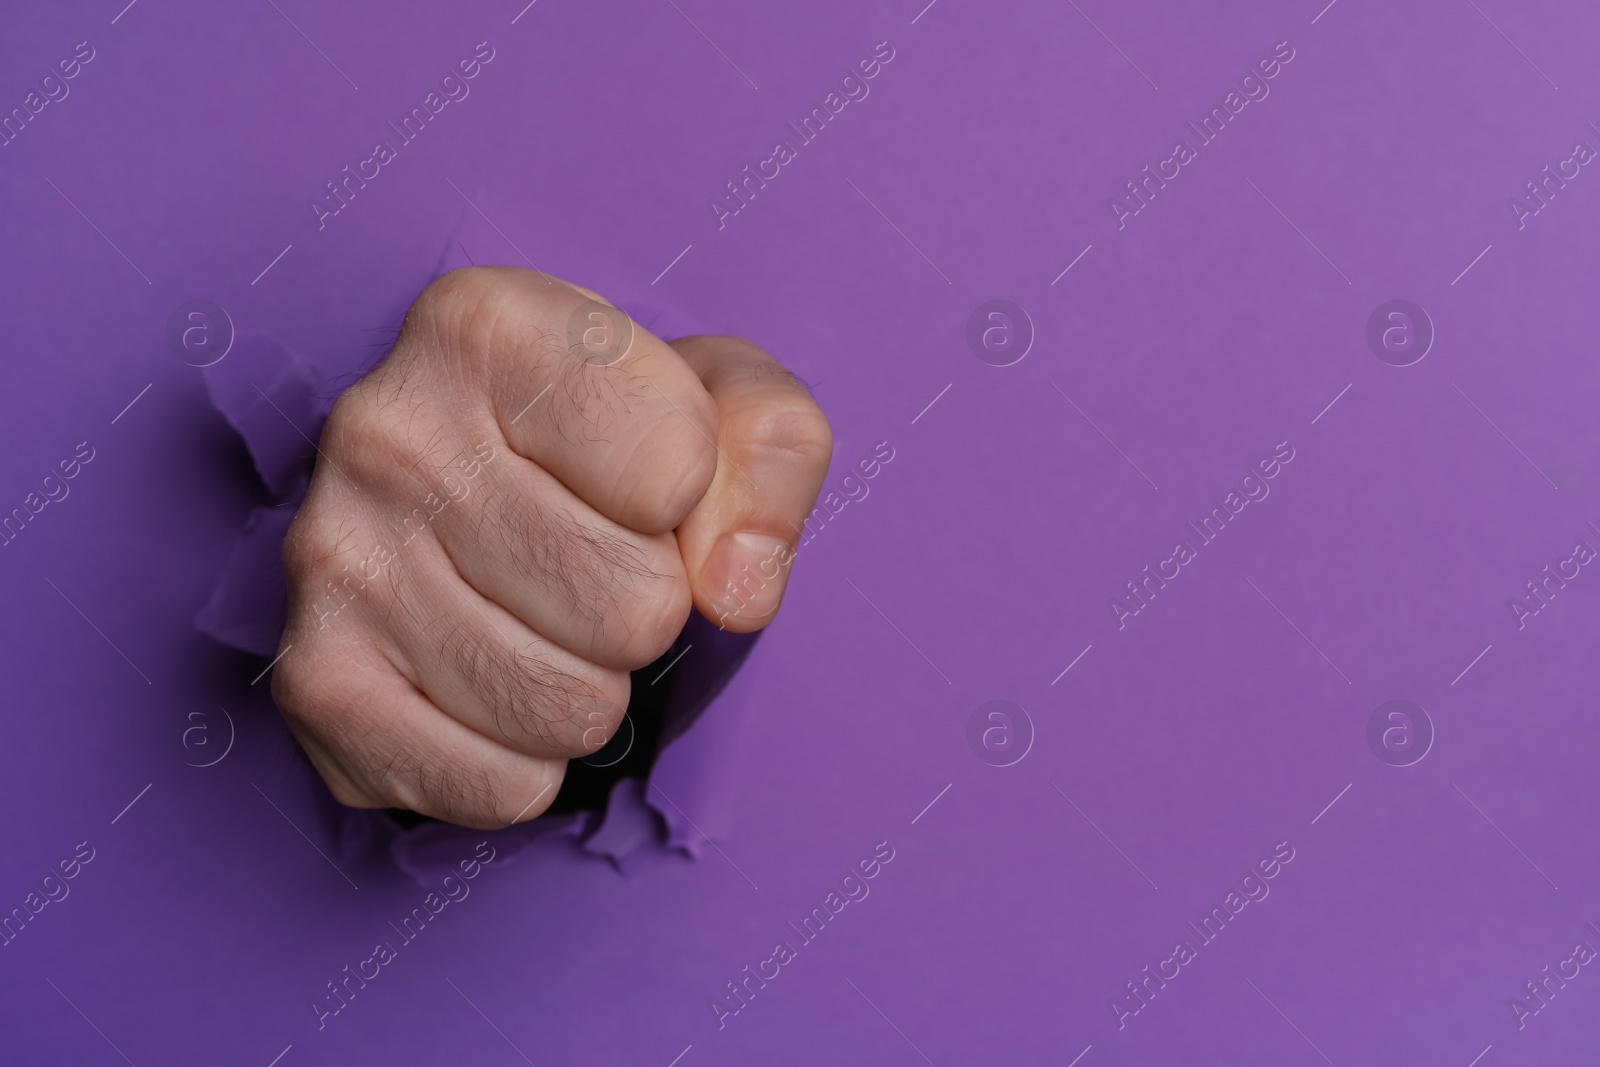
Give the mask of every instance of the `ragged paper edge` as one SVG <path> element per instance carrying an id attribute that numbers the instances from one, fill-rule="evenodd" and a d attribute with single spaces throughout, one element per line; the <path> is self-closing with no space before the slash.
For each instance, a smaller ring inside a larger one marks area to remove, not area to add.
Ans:
<path id="1" fill-rule="evenodd" d="M 307 490 L 310 453 L 335 398 L 311 363 L 266 333 L 242 334 L 229 358 L 203 372 L 212 404 L 246 444 L 257 473 L 275 502 L 253 510 L 204 606 L 195 614 L 195 627 L 223 644 L 265 657 L 274 655 L 286 619 L 282 540 Z M 683 638 L 680 687 L 691 694 L 669 709 L 648 779 L 622 778 L 612 788 L 604 812 L 584 811 L 536 819 L 494 833 L 496 847 L 508 860 L 539 840 L 567 838 L 585 855 L 604 858 L 625 875 L 631 860 L 649 842 L 698 859 L 712 839 L 725 831 L 729 811 L 730 727 L 745 694 L 730 684 L 756 641 L 754 636 L 726 634 L 695 615 Z M 387 850 L 397 868 L 424 887 L 450 871 L 463 843 L 484 833 L 437 821 L 404 828 L 381 812 L 340 808 L 339 852 L 350 861 L 375 848 Z M 686 318 L 650 294 L 625 285 L 606 294 L 643 327 L 666 339 L 693 332 Z M 494 246 L 469 213 L 447 241 L 435 273 L 494 260 Z M 691 731 L 726 688 L 732 690 L 719 702 L 723 720 L 718 729 Z"/>
<path id="2" fill-rule="evenodd" d="M 273 657 L 285 622 L 286 596 L 282 557 L 282 540 L 308 488 L 311 454 L 331 406 L 321 374 L 308 360 L 270 335 L 255 331 L 240 331 L 225 359 L 201 371 L 211 403 L 244 443 L 257 475 L 273 503 L 253 509 L 204 605 L 194 615 L 195 628 L 225 645 L 260 656 Z"/>

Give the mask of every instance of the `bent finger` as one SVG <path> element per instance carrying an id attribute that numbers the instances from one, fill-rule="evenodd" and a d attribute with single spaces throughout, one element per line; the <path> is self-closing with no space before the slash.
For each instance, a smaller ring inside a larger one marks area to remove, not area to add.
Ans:
<path id="1" fill-rule="evenodd" d="M 736 337 L 704 335 L 680 339 L 672 343 L 712 396 L 717 415 L 717 469 L 709 490 L 677 530 L 679 547 L 698 611 L 722 627 L 737 632 L 756 631 L 771 621 L 781 602 L 803 523 L 816 501 L 832 455 L 832 437 L 826 418 L 803 385 L 779 363 L 754 344 Z"/>

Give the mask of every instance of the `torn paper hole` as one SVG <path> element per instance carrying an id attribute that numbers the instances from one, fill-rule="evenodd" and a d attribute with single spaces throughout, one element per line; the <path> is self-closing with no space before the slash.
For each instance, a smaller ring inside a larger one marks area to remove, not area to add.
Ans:
<path id="1" fill-rule="evenodd" d="M 588 802 L 495 833 L 495 847 L 508 859 L 538 840 L 567 838 L 586 855 L 605 858 L 625 874 L 629 857 L 648 844 L 674 848 L 698 858 L 709 835 L 724 832 L 730 807 L 730 726 L 742 701 L 731 692 L 720 708 L 727 713 L 717 732 L 690 730 L 731 682 L 758 636 L 726 634 L 696 615 L 667 655 L 635 677 L 635 700 L 630 706 L 640 755 L 606 776 L 575 762 L 568 781 L 588 785 Z M 212 403 L 242 439 L 274 504 L 254 509 L 194 625 L 223 644 L 265 657 L 274 656 L 284 623 L 285 597 L 281 542 L 306 492 L 313 448 L 335 397 L 334 388 L 304 357 L 259 331 L 241 332 L 228 358 L 202 371 Z M 450 869 L 467 838 L 479 839 L 483 833 L 438 822 L 338 807 L 330 797 L 342 857 L 352 861 L 377 849 L 388 853 L 397 868 L 422 885 L 430 885 Z M 608 287 L 605 294 L 645 328 L 665 338 L 693 332 L 688 320 L 636 285 Z M 495 253 L 501 238 L 470 213 L 442 251 L 437 273 L 475 263 L 505 261 Z"/>

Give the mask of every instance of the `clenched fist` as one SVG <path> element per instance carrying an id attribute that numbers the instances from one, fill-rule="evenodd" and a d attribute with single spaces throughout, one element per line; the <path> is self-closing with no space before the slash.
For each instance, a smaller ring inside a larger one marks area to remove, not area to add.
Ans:
<path id="1" fill-rule="evenodd" d="M 802 524 L 815 501 L 832 452 L 828 423 L 806 390 L 770 356 L 738 337 L 698 336 L 664 344 L 590 291 L 520 267 L 474 267 L 452 271 L 431 284 L 411 306 L 394 348 L 375 369 L 341 396 L 326 425 L 309 494 L 285 540 L 290 612 L 272 692 L 292 731 L 339 801 L 356 807 L 398 807 L 482 829 L 534 817 L 553 801 L 568 759 L 596 752 L 617 728 L 630 700 L 630 674 L 668 650 L 693 607 L 726 629 L 748 633 L 768 623 L 779 606 Z"/>

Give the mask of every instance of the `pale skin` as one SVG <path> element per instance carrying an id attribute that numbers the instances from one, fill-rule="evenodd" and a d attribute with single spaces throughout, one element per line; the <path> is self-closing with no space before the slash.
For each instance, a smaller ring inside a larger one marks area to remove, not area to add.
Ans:
<path id="1" fill-rule="evenodd" d="M 753 632 L 772 620 L 782 600 L 803 522 L 816 501 L 833 448 L 828 422 L 805 388 L 766 352 L 737 337 L 706 335 L 665 342 L 628 324 L 595 293 L 536 271 L 510 267 L 474 267 L 448 272 L 412 304 L 394 348 L 376 368 L 341 396 L 325 427 L 310 491 L 284 543 L 290 615 L 272 693 L 291 730 L 338 800 L 352 807 L 398 807 L 475 828 L 501 827 L 536 817 L 554 800 L 568 759 L 595 753 L 619 726 L 630 698 L 630 674 L 667 651 L 693 609 L 732 632 Z"/>

